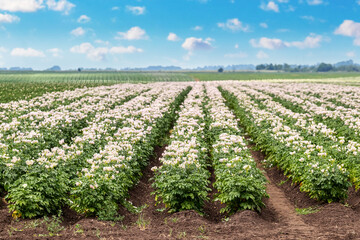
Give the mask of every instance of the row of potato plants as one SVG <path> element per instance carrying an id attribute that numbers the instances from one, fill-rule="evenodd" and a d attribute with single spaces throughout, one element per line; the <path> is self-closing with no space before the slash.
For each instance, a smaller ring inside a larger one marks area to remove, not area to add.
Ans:
<path id="1" fill-rule="evenodd" d="M 262 107 L 247 94 L 242 90 L 237 89 L 235 85 L 227 85 L 221 89 L 224 96 L 227 100 L 228 105 L 232 107 L 235 113 L 259 147 L 263 151 L 269 156 L 268 159 L 283 169 L 286 175 L 292 178 L 293 181 L 300 184 L 300 190 L 304 191 L 309 193 L 310 197 L 320 200 L 324 200 L 330 202 L 346 198 L 347 194 L 347 190 L 350 184 L 348 180 L 349 174 L 343 164 L 339 164 L 326 150 L 322 145 L 313 143 L 307 135 L 302 135 L 301 132 L 283 118 L 277 115 L 273 110 Z"/>
<path id="2" fill-rule="evenodd" d="M 102 112 L 108 108 L 110 109 L 127 101 L 139 93 L 139 89 L 113 89 L 110 91 L 105 91 L 109 94 L 113 94 L 113 98 L 108 97 L 104 94 L 99 95 L 102 97 L 84 97 L 85 100 L 79 100 L 65 107 L 60 107 L 56 110 L 46 112 L 42 111 L 26 114 L 20 119 L 15 119 L 11 122 L 1 126 L 0 131 L 0 174 L 0 180 L 6 191 L 9 185 L 13 183 L 16 179 L 27 171 L 27 166 L 31 165 L 40 157 L 43 150 L 49 150 L 65 143 L 70 145 L 72 138 L 80 134 L 81 130 L 90 124 L 95 117 L 97 113 Z"/>
<path id="3" fill-rule="evenodd" d="M 310 114 L 317 121 L 322 122 L 333 128 L 336 128 L 338 132 L 345 136 L 346 138 L 360 140 L 360 114 L 359 110 L 360 104 L 348 97 L 344 97 L 350 105 L 338 103 L 342 98 L 342 94 L 347 94 L 344 92 L 350 89 L 338 86 L 338 91 L 336 91 L 338 98 L 334 99 L 332 94 L 329 96 L 321 91 L 316 91 L 316 85 L 313 86 L 312 90 L 306 90 L 302 88 L 307 86 L 298 85 L 291 87 L 285 84 L 281 85 L 277 87 L 273 85 L 262 84 L 254 87 L 261 88 L 268 93 L 273 95 L 275 99 L 297 111 Z M 339 90 L 345 91 L 340 94 Z"/>
<path id="4" fill-rule="evenodd" d="M 13 118 L 17 118 L 29 113 L 39 111 L 49 111 L 55 109 L 59 107 L 63 107 L 77 100 L 79 100 L 86 96 L 102 96 L 102 94 L 106 94 L 109 90 L 119 88 L 120 84 L 115 86 L 104 86 L 92 88 L 79 88 L 71 91 L 55 92 L 47 93 L 41 96 L 28 100 L 24 100 L 14 101 L 7 103 L 0 103 L 0 123 L 9 123 Z M 133 88 L 133 84 L 124 84 L 120 87 L 124 89 L 129 88 Z"/>
<path id="5" fill-rule="evenodd" d="M 170 142 L 160 160 L 162 165 L 152 169 L 155 173 L 153 186 L 155 190 L 154 192 L 157 203 L 164 203 L 167 209 L 171 212 L 193 209 L 201 213 L 204 204 L 208 199 L 210 173 L 208 169 L 210 166 L 214 168 L 215 180 L 214 186 L 219 192 L 214 200 L 219 201 L 227 205 L 220 212 L 233 213 L 242 209 L 260 210 L 264 205 L 262 201 L 266 195 L 266 179 L 263 174 L 256 166 L 255 162 L 246 146 L 246 142 L 242 136 L 235 117 L 226 106 L 219 90 L 213 85 L 207 84 L 205 90 L 202 85 L 196 85 L 182 105 L 179 117 L 170 137 Z"/>
<path id="6" fill-rule="evenodd" d="M 96 133 L 91 131 L 98 123 L 101 127 L 101 120 L 104 121 L 107 113 L 114 112 L 123 106 L 120 104 L 113 109 L 109 108 L 105 105 L 97 104 L 91 107 L 95 113 L 94 118 L 88 123 L 86 127 L 77 129 L 80 135 L 72 136 L 71 142 L 65 142 L 64 139 L 53 139 L 59 143 L 56 147 L 46 148 L 42 148 L 37 155 L 33 155 L 33 158 L 24 158 L 20 151 L 11 151 L 12 157 L 4 155 L 0 162 L 3 167 L 0 177 L 3 179 L 4 187 L 8 192 L 7 198 L 10 204 L 9 207 L 13 212 L 14 217 L 30 217 L 40 216 L 58 211 L 65 202 L 69 189 L 71 175 L 72 171 L 76 171 L 81 164 L 81 161 L 75 157 L 81 155 L 80 151 L 75 152 L 73 155 L 69 154 L 80 137 Z M 126 93 L 123 97 L 114 97 L 114 101 L 123 102 L 120 100 L 127 97 Z M 88 150 L 92 149 L 92 146 L 87 146 Z M 15 149 L 12 145 L 9 150 Z M 121 89 L 117 91 L 123 93 Z M 94 144 L 96 149 L 98 146 Z"/>
<path id="7" fill-rule="evenodd" d="M 154 192 L 157 203 L 164 203 L 171 213 L 173 212 L 192 209 L 201 212 L 205 201 L 207 200 L 210 173 L 207 169 L 208 163 L 208 145 L 205 133 L 206 122 L 204 111 L 205 98 L 206 94 L 204 88 L 201 84 L 195 84 L 192 90 L 187 97 L 181 107 L 178 118 L 170 136 L 170 143 L 166 148 L 160 160 L 162 166 L 151 168 L 154 172 L 154 181 L 153 186 L 155 190 Z"/>
<path id="8" fill-rule="evenodd" d="M 225 212 L 233 213 L 241 209 L 247 209 L 260 211 L 263 206 L 264 208 L 263 198 L 267 197 L 266 190 L 266 186 L 267 180 L 261 171 L 257 168 L 256 163 L 252 157 L 242 133 L 238 126 L 238 122 L 235 116 L 225 104 L 225 100 L 216 86 L 208 84 L 207 91 L 209 100 L 208 104 L 209 132 L 211 147 L 211 154 L 213 167 L 216 180 L 214 186 L 219 192 L 215 200 L 220 201 L 227 206 L 220 211 Z"/>
<path id="9" fill-rule="evenodd" d="M 276 99 L 282 102 L 282 104 L 288 105 L 300 112 L 310 114 L 317 121 L 322 122 L 329 126 L 329 127 L 336 128 L 338 133 L 344 135 L 347 139 L 351 139 L 360 141 L 360 118 L 358 109 L 360 105 L 354 101 L 349 101 L 350 105 L 346 105 L 339 103 L 339 99 L 335 99 L 330 97 L 321 97 L 327 94 L 321 94 L 315 90 L 308 92 L 306 92 L 298 86 L 295 91 L 285 85 L 280 88 L 275 88 L 273 90 L 277 89 L 277 92 L 269 94 L 274 94 Z M 341 98 L 343 94 L 339 93 L 339 97 Z M 337 88 L 342 89 L 342 86 Z M 284 92 L 279 94 L 279 92 Z"/>
<path id="10" fill-rule="evenodd" d="M 152 102 L 165 90 L 158 85 L 154 85 L 152 90 L 141 95 L 121 105 L 110 106 L 108 105 L 96 105 L 99 109 L 94 106 L 96 113 L 92 120 L 88 122 L 87 127 L 79 129 L 80 133 L 79 136 L 74 136 L 69 144 L 62 139 L 57 139 L 59 146 L 51 148 L 46 148 L 41 151 L 36 159 L 24 161 L 14 157 L 7 161 L 4 173 L 16 174 L 16 170 L 20 170 L 21 174 L 14 178 L 15 181 L 7 189 L 9 192 L 7 199 L 9 198 L 10 208 L 14 213 L 15 217 L 31 217 L 38 216 L 59 210 L 69 199 L 68 193 L 75 184 L 74 180 L 81 171 L 87 160 L 91 159 L 95 153 L 99 152 L 101 147 L 105 146 L 107 142 L 112 140 L 112 136 L 127 118 L 131 117 L 132 110 L 138 110 L 139 111 Z M 120 103 L 119 98 L 115 97 L 113 98 Z M 138 88 L 132 92 L 140 92 Z M 123 98 L 127 97 L 123 91 Z M 109 99 L 113 97 L 110 94 Z M 117 91 L 122 92 L 119 88 Z M 116 91 L 111 93 L 114 95 Z"/>
<path id="11" fill-rule="evenodd" d="M 129 116 L 124 116 L 122 124 L 113 135 L 112 139 L 105 144 L 98 153 L 95 153 L 91 158 L 86 160 L 87 164 L 83 168 L 78 174 L 75 185 L 72 190 L 71 194 L 72 206 L 75 210 L 81 213 L 94 213 L 103 219 L 111 217 L 117 214 L 118 202 L 131 210 L 131 205 L 126 200 L 129 188 L 136 184 L 141 175 L 141 170 L 148 164 L 148 160 L 158 142 L 170 129 L 172 123 L 176 117 L 176 112 L 191 88 L 173 84 L 171 88 L 164 89 L 164 92 L 150 104 L 146 105 L 137 103 L 139 107 L 138 110 L 131 112 Z"/>
<path id="12" fill-rule="evenodd" d="M 265 104 L 273 109 L 277 109 L 278 113 L 284 116 L 291 122 L 296 121 L 295 125 L 302 129 L 305 132 L 312 133 L 313 134 L 308 136 L 315 142 L 321 143 L 326 148 L 330 155 L 334 157 L 340 164 L 344 164 L 349 172 L 351 182 L 352 182 L 357 190 L 360 186 L 360 172 L 359 159 L 358 155 L 360 151 L 360 144 L 358 139 L 355 140 L 343 134 L 345 132 L 339 130 L 341 126 L 330 128 L 327 126 L 327 122 L 320 118 L 314 121 L 315 115 L 320 115 L 311 111 L 304 111 L 304 113 L 295 113 L 296 104 L 293 100 L 289 100 L 289 95 L 281 94 L 278 89 L 262 87 L 260 89 L 273 95 L 279 103 L 269 100 Z M 290 99 L 294 99 L 299 98 L 291 96 Z M 351 112 L 356 112 L 356 108 L 355 110 Z M 280 106 L 274 107 L 279 104 Z"/>

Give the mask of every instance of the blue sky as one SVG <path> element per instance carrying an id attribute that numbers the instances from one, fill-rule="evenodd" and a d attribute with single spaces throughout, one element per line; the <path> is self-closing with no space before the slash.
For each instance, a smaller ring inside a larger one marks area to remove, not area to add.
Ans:
<path id="1" fill-rule="evenodd" d="M 315 64 L 323 61 L 333 63 L 350 58 L 360 63 L 360 0 L 203 0 L 0 0 L 0 67 L 22 66 L 41 70 L 57 64 L 65 69 L 80 67 L 94 67 L 98 68 L 111 67 L 117 68 L 132 67 L 142 67 L 152 65 L 174 65 L 184 67 L 192 67 L 208 65 L 251 64 L 268 63 Z"/>

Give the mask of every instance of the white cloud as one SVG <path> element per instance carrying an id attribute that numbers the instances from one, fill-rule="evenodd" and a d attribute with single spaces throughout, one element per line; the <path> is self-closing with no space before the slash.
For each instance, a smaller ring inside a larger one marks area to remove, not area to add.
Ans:
<path id="1" fill-rule="evenodd" d="M 95 40 L 95 43 L 99 44 L 108 45 L 111 43 L 109 41 L 105 41 L 98 39 L 99 40 Z"/>
<path id="2" fill-rule="evenodd" d="M 196 26 L 191 29 L 195 31 L 199 31 L 203 30 L 203 27 L 202 26 Z"/>
<path id="3" fill-rule="evenodd" d="M 268 28 L 268 24 L 263 22 L 263 23 L 258 24 L 260 25 L 260 27 L 264 28 Z"/>
<path id="4" fill-rule="evenodd" d="M 353 20 L 344 20 L 342 24 L 334 31 L 334 34 L 339 35 L 341 35 L 355 38 L 353 43 L 357 46 L 360 46 L 360 23 L 352 21 Z"/>
<path id="5" fill-rule="evenodd" d="M 140 53 L 144 51 L 140 48 L 137 48 L 133 46 L 123 47 L 124 46 L 120 46 L 116 47 L 113 47 L 108 51 L 113 54 L 117 54 L 134 53 Z"/>
<path id="6" fill-rule="evenodd" d="M 239 44 L 235 44 L 234 48 L 237 49 L 239 48 Z"/>
<path id="7" fill-rule="evenodd" d="M 94 49 L 93 45 L 90 43 L 83 43 L 80 45 L 78 45 L 71 48 L 70 51 L 74 53 L 80 53 L 84 54 L 88 52 L 92 49 Z"/>
<path id="8" fill-rule="evenodd" d="M 114 6 L 114 8 L 113 6 L 111 10 L 115 11 L 121 9 L 117 6 Z"/>
<path id="9" fill-rule="evenodd" d="M 60 57 L 60 53 L 63 52 L 58 48 L 51 48 L 53 49 L 48 49 L 47 52 L 51 53 L 53 57 Z"/>
<path id="10" fill-rule="evenodd" d="M 360 46 L 360 38 L 355 38 L 353 42 L 354 45 L 356 46 Z"/>
<path id="11" fill-rule="evenodd" d="M 34 12 L 44 7 L 43 4 L 43 0 L 0 0 L 0 10 L 14 12 Z"/>
<path id="12" fill-rule="evenodd" d="M 49 9 L 55 11 L 60 11 L 65 13 L 63 14 L 69 14 L 70 10 L 76 6 L 73 3 L 69 2 L 66 0 L 60 0 L 56 2 L 55 0 L 47 0 L 47 3 L 46 3 Z"/>
<path id="13" fill-rule="evenodd" d="M 8 14 L 7 13 L 3 14 L 0 13 L 0 23 L 8 23 L 19 22 L 20 20 L 20 18 L 14 15 Z"/>
<path id="14" fill-rule="evenodd" d="M 307 3 L 310 5 L 319 5 L 324 3 L 323 0 L 307 0 Z"/>
<path id="15" fill-rule="evenodd" d="M 78 36 L 83 36 L 86 32 L 82 27 L 79 27 L 71 31 L 71 33 L 73 36 L 80 37 Z"/>
<path id="16" fill-rule="evenodd" d="M 273 1 L 269 1 L 267 4 L 263 3 L 260 6 L 260 8 L 266 11 L 270 11 L 279 12 L 279 6 Z"/>
<path id="17" fill-rule="evenodd" d="M 349 51 L 351 52 L 347 52 L 346 55 L 348 57 L 352 58 L 356 56 L 356 53 L 353 51 Z"/>
<path id="18" fill-rule="evenodd" d="M 45 55 L 42 51 L 36 50 L 32 48 L 26 48 L 28 49 L 20 48 L 15 48 L 10 52 L 11 56 L 22 57 L 45 57 Z"/>
<path id="19" fill-rule="evenodd" d="M 0 53 L 6 53 L 7 51 L 7 49 L 3 47 L 0 47 Z"/>
<path id="20" fill-rule="evenodd" d="M 352 37 L 360 37 L 360 23 L 355 22 L 351 20 L 344 20 L 342 24 L 336 29 L 334 33 L 338 35 L 342 35 Z"/>
<path id="21" fill-rule="evenodd" d="M 284 42 L 282 40 L 274 38 L 275 39 L 265 38 L 267 37 L 263 37 L 258 40 L 258 41 L 254 39 L 251 39 L 250 42 L 251 45 L 256 48 L 262 48 L 274 50 L 274 49 L 278 49 L 282 48 L 286 46 Z"/>
<path id="22" fill-rule="evenodd" d="M 269 55 L 262 51 L 259 51 L 256 56 L 258 59 L 265 59 L 269 58 Z"/>
<path id="23" fill-rule="evenodd" d="M 143 50 L 139 48 L 137 48 L 133 46 L 124 47 L 120 46 L 110 48 L 110 49 L 106 47 L 101 47 L 95 48 L 92 44 L 87 42 L 88 43 L 83 43 L 79 45 L 75 46 L 70 49 L 70 52 L 75 53 L 81 54 L 85 54 L 86 55 L 88 59 L 95 61 L 101 61 L 105 60 L 108 53 L 115 54 L 135 53 L 139 53 L 143 52 Z"/>
<path id="24" fill-rule="evenodd" d="M 75 7 L 76 6 L 72 3 L 65 0 L 61 0 L 57 1 L 53 0 L 46 0 L 46 4 L 44 0 L 0 0 L 0 10 L 12 12 L 35 12 L 41 9 L 45 8 L 46 5 L 50 10 L 63 12 L 67 15 L 71 9 Z"/>
<path id="25" fill-rule="evenodd" d="M 232 18 L 234 19 L 229 19 L 225 22 L 227 23 L 217 23 L 218 27 L 225 29 L 228 29 L 235 32 L 236 31 L 241 31 L 245 32 L 249 31 L 249 27 L 248 25 L 244 25 L 238 18 Z"/>
<path id="26" fill-rule="evenodd" d="M 106 55 L 108 52 L 108 48 L 96 48 L 90 43 L 82 43 L 82 44 L 75 46 L 70 49 L 70 52 L 74 53 L 85 54 L 86 54 L 87 58 L 94 61 L 101 61 L 106 59 Z"/>
<path id="27" fill-rule="evenodd" d="M 137 26 L 131 28 L 126 32 L 118 32 L 118 37 L 117 35 L 116 39 L 135 40 L 148 39 L 148 36 L 146 35 L 146 31 Z"/>
<path id="28" fill-rule="evenodd" d="M 315 21 L 315 18 L 312 16 L 301 16 L 302 19 L 310 21 Z"/>
<path id="29" fill-rule="evenodd" d="M 90 49 L 92 50 L 88 52 L 87 55 L 88 58 L 95 61 L 102 61 L 106 59 L 106 54 L 108 53 L 108 49 L 107 48 L 99 47 L 100 48 L 96 48 Z"/>
<path id="30" fill-rule="evenodd" d="M 249 56 L 247 54 L 243 52 L 238 52 L 240 53 L 233 53 L 225 54 L 224 57 L 227 58 L 245 58 Z"/>
<path id="31" fill-rule="evenodd" d="M 210 42 L 214 40 L 210 38 L 208 38 L 204 40 L 201 38 L 189 37 L 191 38 L 187 38 L 182 45 L 182 47 L 190 52 L 192 52 L 198 50 L 209 50 L 213 48 Z"/>
<path id="32" fill-rule="evenodd" d="M 145 7 L 135 6 L 126 6 L 127 11 L 130 11 L 132 14 L 137 15 L 141 15 L 145 14 L 146 9 Z"/>
<path id="33" fill-rule="evenodd" d="M 192 55 L 193 57 L 193 53 L 189 51 L 186 55 L 183 56 L 183 58 L 185 61 L 189 61 L 191 57 Z"/>
<path id="34" fill-rule="evenodd" d="M 167 38 L 168 41 L 178 41 L 181 39 L 174 33 L 169 33 L 169 34 Z"/>
<path id="35" fill-rule="evenodd" d="M 78 18 L 77 22 L 80 23 L 87 23 L 91 21 L 91 18 L 86 15 L 82 15 Z"/>
<path id="36" fill-rule="evenodd" d="M 323 37 L 321 35 L 317 35 L 312 33 L 308 36 L 302 41 L 299 41 L 287 42 L 280 39 L 272 38 L 274 39 L 263 37 L 258 40 L 254 39 L 251 39 L 250 42 L 251 45 L 256 48 L 263 48 L 273 50 L 288 47 L 294 47 L 302 49 L 309 48 L 314 48 L 319 47 L 321 42 L 323 41 Z"/>
<path id="37" fill-rule="evenodd" d="M 286 43 L 287 45 L 296 47 L 301 49 L 308 48 L 315 48 L 320 46 L 320 43 L 323 39 L 321 35 L 311 34 L 310 35 L 306 37 L 304 41 L 296 41 L 288 43 Z"/>

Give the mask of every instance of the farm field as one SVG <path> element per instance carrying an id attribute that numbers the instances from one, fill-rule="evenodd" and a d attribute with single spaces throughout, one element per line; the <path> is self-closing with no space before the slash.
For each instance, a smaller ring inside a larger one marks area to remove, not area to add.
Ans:
<path id="1" fill-rule="evenodd" d="M 360 82 L 359 74 L 342 72 L 338 73 L 271 73 L 265 72 L 261 73 L 257 72 L 227 72 L 223 73 L 205 72 L 196 73 L 190 72 L 35 72 L 17 72 L 5 71 L 0 73 L 0 103 L 19 100 L 24 100 L 36 97 L 49 92 L 72 90 L 85 87 L 107 86 L 120 83 L 140 83 L 163 82 L 205 81 L 224 80 L 239 80 L 243 81 L 252 80 L 259 80 L 279 82 L 279 81 L 292 82 L 311 82 L 358 86 Z"/>
<path id="2" fill-rule="evenodd" d="M 115 81 L 94 82 L 70 81 L 53 87 L 45 85 L 36 94 L 23 97 L 3 97 L 0 109 L 0 239 L 253 239 L 360 239 L 360 193 L 360 87 L 340 85 L 337 82 L 357 84 L 358 80 L 350 78 L 335 82 L 249 81 L 221 81 L 197 82 L 186 75 L 178 75 L 174 82 L 166 82 L 171 75 L 144 76 L 148 83 L 119 83 Z"/>
<path id="3" fill-rule="evenodd" d="M 112 85 L 118 83 L 141 83 L 175 81 L 193 81 L 193 78 L 187 75 L 180 73 L 151 73 L 129 72 L 60 72 L 25 72 L 21 73 L 15 72 L 0 72 L 0 103 L 18 100 L 24 100 L 39 96 L 48 92 L 58 91 L 73 90 L 77 88 L 102 86 L 107 85 Z"/>
<path id="4" fill-rule="evenodd" d="M 193 78 L 198 79 L 202 81 L 231 80 L 271 80 L 278 81 L 282 80 L 287 81 L 301 81 L 324 82 L 336 82 L 340 81 L 351 82 L 358 82 L 359 73 L 353 72 L 341 72 L 319 73 L 309 73 L 293 72 L 295 73 L 287 72 L 249 72 L 245 71 L 243 72 L 225 72 L 221 73 L 213 72 L 188 72 L 187 74 Z"/>

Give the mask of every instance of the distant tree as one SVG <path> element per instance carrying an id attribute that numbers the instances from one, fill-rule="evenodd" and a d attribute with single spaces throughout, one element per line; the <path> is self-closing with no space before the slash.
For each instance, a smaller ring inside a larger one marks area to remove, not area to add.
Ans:
<path id="1" fill-rule="evenodd" d="M 222 67 L 218 69 L 218 72 L 221 73 L 225 70 L 223 69 Z"/>
<path id="2" fill-rule="evenodd" d="M 83 70 L 80 68 L 78 68 L 78 72 L 81 72 Z"/>
<path id="3" fill-rule="evenodd" d="M 274 67 L 275 70 L 279 71 L 283 70 L 283 65 L 279 64 L 275 64 Z"/>
<path id="4" fill-rule="evenodd" d="M 287 72 L 291 70 L 291 66 L 289 64 L 285 63 L 283 65 L 283 70 Z"/>
<path id="5" fill-rule="evenodd" d="M 334 67 L 330 64 L 322 63 L 318 66 L 317 71 L 318 72 L 327 72 L 332 70 L 333 68 Z"/>
<path id="6" fill-rule="evenodd" d="M 265 70 L 266 68 L 267 67 L 263 64 L 258 65 L 256 66 L 256 70 Z"/>

